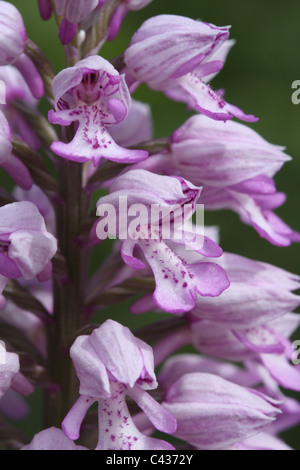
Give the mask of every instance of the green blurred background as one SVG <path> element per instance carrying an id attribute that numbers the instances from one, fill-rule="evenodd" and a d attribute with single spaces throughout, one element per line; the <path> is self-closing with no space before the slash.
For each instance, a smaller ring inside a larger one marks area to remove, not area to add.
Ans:
<path id="1" fill-rule="evenodd" d="M 115 41 L 104 46 L 100 53 L 108 60 L 124 51 L 128 44 L 133 33 L 148 17 L 163 13 L 182 15 L 212 23 L 218 26 L 232 25 L 230 37 L 236 40 L 223 69 L 212 83 L 214 89 L 225 88 L 227 101 L 241 108 L 245 113 L 257 115 L 261 119 L 251 126 L 270 142 L 285 146 L 287 153 L 293 157 L 292 161 L 286 164 L 276 177 L 277 189 L 288 194 L 287 202 L 276 212 L 296 230 L 300 231 L 299 203 L 300 185 L 300 105 L 294 105 L 291 100 L 292 90 L 291 85 L 294 80 L 300 80 L 300 0 L 290 0 L 286 2 L 279 0 L 214 0 L 155 0 L 149 5 L 139 12 L 133 12 L 127 16 Z M 207 225 L 216 224 L 221 227 L 221 245 L 224 250 L 234 252 L 256 259 L 269 262 L 300 275 L 299 248 L 296 244 L 286 248 L 275 247 L 259 237 L 252 228 L 242 224 L 236 215 L 228 211 L 205 213 L 205 221 Z M 43 22 L 38 15 L 37 0 L 15 0 L 11 2 L 19 9 L 23 16 L 28 36 L 42 48 L 53 64 L 57 73 L 65 66 L 63 49 L 58 40 L 54 20 Z M 152 92 L 144 85 L 135 93 L 135 98 L 151 103 L 156 138 L 167 136 L 183 123 L 189 115 L 184 105 L 172 102 L 159 93 Z M 286 440 L 294 449 L 300 449 L 300 426 L 284 434 Z M 30 434 L 37 423 L 38 418 L 32 417 L 23 426 L 27 427 L 31 423 Z M 131 322 L 141 321 L 134 317 Z M 31 401 L 40 399 L 35 395 Z"/>

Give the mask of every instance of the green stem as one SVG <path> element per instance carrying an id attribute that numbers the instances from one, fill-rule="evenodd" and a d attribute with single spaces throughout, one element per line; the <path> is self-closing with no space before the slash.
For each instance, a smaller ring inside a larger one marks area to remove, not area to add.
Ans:
<path id="1" fill-rule="evenodd" d="M 57 389 L 53 388 L 47 392 L 45 419 L 45 426 L 60 426 L 63 419 L 75 401 L 78 390 L 77 380 L 69 353 L 70 343 L 75 333 L 84 324 L 84 319 L 81 314 L 84 306 L 84 296 L 89 258 L 88 248 L 76 246 L 73 241 L 83 224 L 88 213 L 89 200 L 82 191 L 82 164 L 62 159 L 58 161 L 58 182 L 60 193 L 65 203 L 57 208 L 57 234 L 60 250 L 66 261 L 68 276 L 64 279 L 60 276 L 53 276 L 54 308 L 53 316 L 54 324 L 49 332 L 48 344 L 49 350 L 49 367 L 50 373 L 58 387 Z"/>

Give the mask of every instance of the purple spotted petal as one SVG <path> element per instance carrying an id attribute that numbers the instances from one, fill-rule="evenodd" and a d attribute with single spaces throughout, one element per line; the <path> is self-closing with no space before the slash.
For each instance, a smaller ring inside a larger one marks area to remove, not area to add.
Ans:
<path id="1" fill-rule="evenodd" d="M 169 450 L 174 449 L 172 445 L 164 441 L 145 436 L 137 429 L 131 416 L 124 398 L 124 389 L 119 385 L 115 384 L 112 398 L 100 401 L 98 406 L 99 424 L 99 438 L 96 450 Z M 169 418 L 169 428 L 174 421 L 174 417 L 160 405 L 156 404 L 156 408 L 158 408 L 161 414 Z M 150 396 L 148 401 L 151 401 L 152 407 L 151 412 L 155 411 Z"/>
<path id="2" fill-rule="evenodd" d="M 174 313 L 187 312 L 196 306 L 197 292 L 203 296 L 217 296 L 227 288 L 229 284 L 226 274 L 222 268 L 212 263 L 201 263 L 193 265 L 189 265 L 173 251 L 163 241 L 155 240 L 138 241 L 138 242 L 153 272 L 156 283 L 156 288 L 154 294 L 154 299 L 158 306 L 164 310 Z"/>
<path id="3" fill-rule="evenodd" d="M 229 104 L 224 100 L 222 95 L 212 90 L 209 85 L 202 81 L 193 74 L 189 73 L 177 79 L 180 85 L 190 97 L 193 100 L 195 109 L 212 119 L 220 121 L 226 121 L 235 117 L 244 121 L 250 122 L 254 122 L 259 119 L 252 115 L 246 115 L 238 108 Z"/>
<path id="4" fill-rule="evenodd" d="M 62 125 L 68 125 L 73 121 L 79 121 L 79 125 L 74 138 L 71 143 L 56 142 L 52 143 L 50 147 L 54 153 L 67 159 L 79 162 L 84 162 L 93 160 L 95 166 L 99 164 L 102 158 L 123 163 L 131 163 L 146 159 L 149 154 L 142 150 L 134 150 L 126 149 L 117 145 L 112 138 L 106 128 L 103 122 L 103 116 L 99 108 L 93 109 L 85 105 L 80 107 L 76 110 L 64 111 L 49 114 L 49 120 L 53 123 L 58 123 Z"/>

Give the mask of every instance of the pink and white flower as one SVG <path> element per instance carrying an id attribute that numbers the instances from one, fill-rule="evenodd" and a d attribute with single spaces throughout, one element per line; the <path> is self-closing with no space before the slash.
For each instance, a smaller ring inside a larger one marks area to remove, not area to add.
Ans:
<path id="1" fill-rule="evenodd" d="M 258 120 L 255 116 L 245 115 L 243 111 L 225 101 L 221 90 L 214 92 L 206 82 L 223 67 L 224 61 L 233 42 L 227 42 L 229 34 L 229 27 L 220 27 L 181 16 L 171 15 L 160 15 L 146 20 L 133 36 L 130 44 L 125 53 L 124 58 L 126 66 L 126 73 L 131 87 L 135 89 L 139 82 L 144 82 L 155 90 L 163 91 L 166 95 L 175 100 L 186 102 L 188 106 L 195 109 L 213 119 L 226 121 L 234 117 L 251 122 Z"/>
<path id="2" fill-rule="evenodd" d="M 148 157 L 148 153 L 142 150 L 134 150 L 121 147 L 115 143 L 109 132 L 110 127 L 120 123 L 127 117 L 131 103 L 131 98 L 123 75 L 119 74 L 109 62 L 98 56 L 92 56 L 79 62 L 73 67 L 64 70 L 55 77 L 53 84 L 56 111 L 50 110 L 49 115 L 50 122 L 64 126 L 68 126 L 75 122 L 79 122 L 74 139 L 70 143 L 54 142 L 51 146 L 52 151 L 62 157 L 73 161 L 82 162 L 93 160 L 96 166 L 102 158 L 118 162 L 129 163 L 140 161 Z"/>
<path id="3" fill-rule="evenodd" d="M 169 443 L 143 435 L 136 427 L 131 417 L 125 399 L 126 395 L 130 396 L 146 414 L 156 429 L 171 434 L 176 430 L 176 421 L 171 413 L 167 411 L 145 391 L 157 388 L 156 376 L 154 372 L 152 348 L 134 336 L 129 329 L 112 320 L 107 320 L 89 336 L 82 336 L 78 337 L 72 347 L 70 352 L 80 383 L 80 397 L 67 415 L 62 424 L 62 428 L 69 439 L 75 440 L 79 438 L 81 424 L 88 410 L 94 402 L 98 402 L 99 432 L 99 438 L 96 450 L 146 450 L 152 449 L 169 450 L 174 448 Z"/>

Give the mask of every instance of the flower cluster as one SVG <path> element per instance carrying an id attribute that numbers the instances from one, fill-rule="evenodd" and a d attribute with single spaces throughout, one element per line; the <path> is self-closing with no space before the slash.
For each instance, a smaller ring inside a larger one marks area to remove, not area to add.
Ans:
<path id="1" fill-rule="evenodd" d="M 222 250 L 217 227 L 205 227 L 200 211 L 230 209 L 271 244 L 283 247 L 300 241 L 300 236 L 273 212 L 285 201 L 285 195 L 276 190 L 274 176 L 290 158 L 283 147 L 271 144 L 245 123 L 254 123 L 258 119 L 224 100 L 224 90 L 213 90 L 210 83 L 223 66 L 234 41 L 228 37 L 230 29 L 176 15 L 158 15 L 147 20 L 137 29 L 124 53 L 110 61 L 100 55 L 102 44 L 115 39 L 128 12 L 145 8 L 152 0 L 37 0 L 43 21 L 54 15 L 67 66 L 56 75 L 47 57 L 27 36 L 21 14 L 10 2 L 0 1 L 0 79 L 5 85 L 6 99 L 0 110 L 0 166 L 16 186 L 12 192 L 0 189 L 0 407 L 1 447 L 25 450 L 286 450 L 291 448 L 281 439 L 280 433 L 300 422 L 300 404 L 281 389 L 300 392 L 300 369 L 292 362 L 295 351 L 289 338 L 300 325 L 299 315 L 293 312 L 300 304 L 300 276 L 270 264 Z M 152 140 L 153 127 L 150 105 L 132 97 L 142 83 L 172 100 L 184 103 L 192 115 L 164 139 Z M 27 437 L 11 422 L 23 419 L 32 412 L 24 398 L 39 388 L 43 396 L 43 427 Z M 126 301 L 121 322 L 106 317 L 105 308 Z M 140 314 L 149 319 L 147 326 L 131 331 L 126 325 Z M 113 247 L 103 262 L 99 259 L 98 248 Z M 40 99 L 48 100 L 48 116 L 41 113 Z M 188 345 L 189 353 L 181 352 Z"/>

